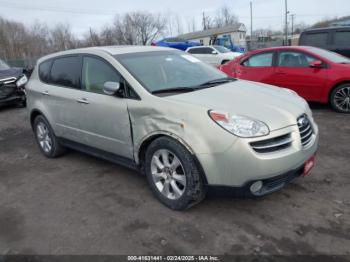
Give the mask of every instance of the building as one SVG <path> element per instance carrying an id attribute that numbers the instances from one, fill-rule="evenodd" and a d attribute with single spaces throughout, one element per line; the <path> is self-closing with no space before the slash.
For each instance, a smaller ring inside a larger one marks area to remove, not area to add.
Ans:
<path id="1" fill-rule="evenodd" d="M 245 25 L 241 23 L 239 23 L 239 24 L 210 29 L 201 31 L 193 32 L 185 34 L 178 36 L 178 37 L 186 40 L 197 41 L 199 42 L 203 45 L 208 45 L 210 44 L 210 40 L 216 37 L 229 36 L 231 36 L 232 41 L 234 45 L 245 47 L 246 47 L 246 30 L 247 32 Z"/>

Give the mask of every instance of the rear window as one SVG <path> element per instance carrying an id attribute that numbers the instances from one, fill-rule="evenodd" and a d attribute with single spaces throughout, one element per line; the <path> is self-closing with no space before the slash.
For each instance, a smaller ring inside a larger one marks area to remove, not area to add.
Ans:
<path id="1" fill-rule="evenodd" d="M 254 55 L 247 59 L 243 62 L 243 66 L 250 67 L 271 67 L 273 64 L 273 53 L 271 52 L 267 52 L 269 53 L 262 53 Z"/>
<path id="2" fill-rule="evenodd" d="M 52 65 L 52 60 L 51 60 L 43 62 L 39 66 L 39 77 L 42 82 L 44 82 L 48 83 L 49 81 L 51 65 Z"/>
<path id="3" fill-rule="evenodd" d="M 346 47 L 350 48 L 350 31 L 336 31 L 334 37 L 334 42 L 336 46 L 342 47 Z"/>
<path id="4" fill-rule="evenodd" d="M 80 57 L 76 56 L 70 56 L 68 57 L 64 57 L 55 59 L 52 66 L 50 77 L 50 82 L 57 85 L 62 86 L 80 89 L 81 62 L 81 61 Z"/>
<path id="5" fill-rule="evenodd" d="M 300 44 L 303 45 L 319 47 L 323 48 L 327 47 L 329 33 L 327 32 L 321 32 L 319 33 L 305 33 L 302 35 L 301 42 Z"/>

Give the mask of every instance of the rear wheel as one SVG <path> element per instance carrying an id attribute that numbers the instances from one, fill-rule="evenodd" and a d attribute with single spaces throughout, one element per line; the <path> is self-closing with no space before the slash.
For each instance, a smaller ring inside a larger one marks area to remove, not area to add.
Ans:
<path id="1" fill-rule="evenodd" d="M 179 143 L 172 139 L 164 137 L 161 137 L 152 142 L 146 151 L 145 168 L 148 182 L 155 196 L 164 204 L 168 207 L 175 210 L 184 210 L 200 202 L 205 196 L 205 187 L 203 182 L 202 175 L 193 157 L 188 151 L 188 150 Z"/>
<path id="2" fill-rule="evenodd" d="M 62 154 L 65 150 L 59 143 L 50 125 L 46 119 L 46 118 L 41 115 L 40 115 L 36 117 L 34 121 L 33 128 L 35 134 L 36 140 L 42 153 L 47 157 L 50 158 L 54 158 Z"/>
<path id="3" fill-rule="evenodd" d="M 330 103 L 333 109 L 338 112 L 345 113 L 350 113 L 350 84 L 344 84 L 335 88 L 332 92 L 330 98 Z"/>

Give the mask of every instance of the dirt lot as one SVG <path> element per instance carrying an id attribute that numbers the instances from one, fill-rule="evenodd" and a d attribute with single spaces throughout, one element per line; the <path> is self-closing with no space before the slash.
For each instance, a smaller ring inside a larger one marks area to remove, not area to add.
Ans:
<path id="1" fill-rule="evenodd" d="M 185 212 L 172 211 L 160 204 L 152 195 L 143 176 L 119 166 L 76 152 L 71 152 L 60 158 L 52 160 L 47 159 L 39 152 L 26 118 L 26 110 L 12 108 L 0 109 L 0 254 L 188 254 L 290 254 L 350 254 L 350 116 L 333 113 L 327 107 L 313 106 L 314 115 L 320 127 L 321 137 L 317 166 L 309 177 L 299 179 L 283 190 L 258 200 L 240 199 L 212 194 L 201 204 Z"/>

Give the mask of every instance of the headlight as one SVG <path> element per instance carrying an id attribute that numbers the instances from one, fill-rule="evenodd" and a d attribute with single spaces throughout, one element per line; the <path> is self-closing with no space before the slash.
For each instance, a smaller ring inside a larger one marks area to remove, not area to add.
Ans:
<path id="1" fill-rule="evenodd" d="M 25 85 L 28 81 L 28 77 L 27 79 L 26 75 L 23 75 L 22 77 L 18 79 L 16 83 L 17 87 L 18 87 Z"/>
<path id="2" fill-rule="evenodd" d="M 269 130 L 268 126 L 264 123 L 260 121 L 252 119 L 248 117 L 236 115 L 230 115 L 229 113 L 210 110 L 209 114 L 212 119 L 223 128 L 235 135 L 240 137 L 247 138 L 255 137 L 264 136 L 269 134 Z"/>

